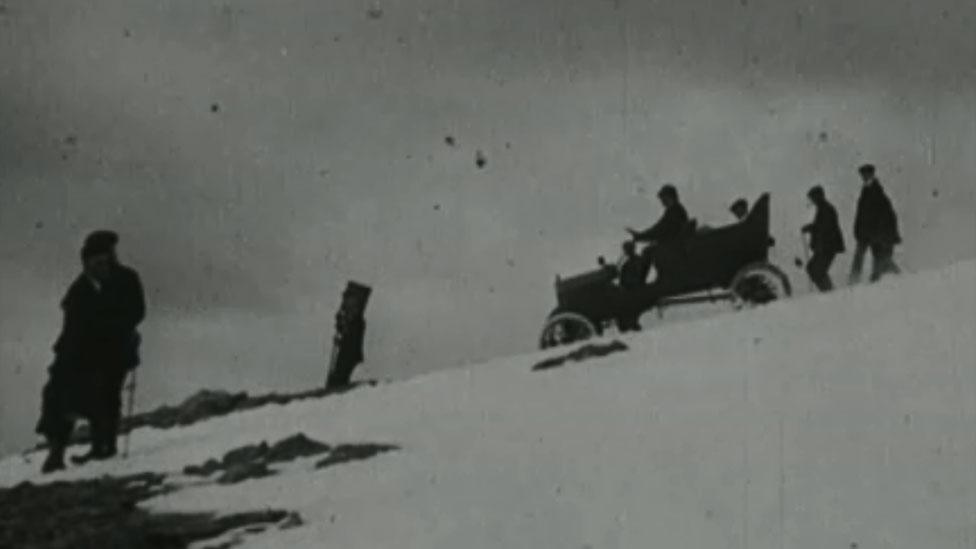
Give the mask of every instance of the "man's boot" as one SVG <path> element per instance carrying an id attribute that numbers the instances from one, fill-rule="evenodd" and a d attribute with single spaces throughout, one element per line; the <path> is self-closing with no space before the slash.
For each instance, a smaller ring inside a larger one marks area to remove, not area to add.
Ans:
<path id="1" fill-rule="evenodd" d="M 99 459 L 110 459 L 118 454 L 117 446 L 118 430 L 120 422 L 119 417 L 114 413 L 112 417 L 107 419 L 104 432 L 99 447 Z"/>
<path id="2" fill-rule="evenodd" d="M 71 461 L 78 466 L 94 460 L 102 460 L 110 457 L 106 442 L 108 436 L 110 427 L 104 417 L 96 418 L 92 417 L 89 424 L 90 428 L 91 443 L 90 450 L 85 454 L 70 457 Z"/>
<path id="3" fill-rule="evenodd" d="M 42 466 L 41 470 L 43 474 L 48 474 L 57 471 L 65 469 L 64 457 L 65 447 L 62 443 L 50 443 L 48 454 Z"/>

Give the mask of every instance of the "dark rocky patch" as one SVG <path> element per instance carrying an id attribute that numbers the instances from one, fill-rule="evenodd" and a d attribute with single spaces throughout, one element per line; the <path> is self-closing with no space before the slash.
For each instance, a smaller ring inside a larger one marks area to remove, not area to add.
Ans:
<path id="1" fill-rule="evenodd" d="M 363 386 L 376 386 L 380 382 L 373 380 L 353 384 L 345 388 L 329 390 L 322 388 L 293 393 L 274 393 L 252 396 L 245 392 L 232 393 L 220 390 L 202 390 L 175 406 L 163 405 L 151 411 L 135 415 L 123 420 L 120 432 L 124 433 L 138 428 L 147 427 L 166 429 L 178 426 L 186 426 L 213 418 L 274 404 L 283 405 L 298 401 L 345 393 Z M 75 432 L 72 438 L 72 444 L 83 444 L 90 440 L 87 426 L 81 425 Z M 35 449 L 45 449 L 47 444 L 36 445 Z"/>
<path id="2" fill-rule="evenodd" d="M 625 351 L 629 349 L 626 344 L 618 340 L 615 340 L 608 343 L 602 344 L 588 344 L 564 355 L 543 360 L 533 366 L 532 370 L 537 371 L 546 370 L 563 366 L 570 362 L 578 362 L 590 359 L 604 357 L 614 353 Z"/>
<path id="3" fill-rule="evenodd" d="M 365 443 L 357 444 L 342 444 L 336 447 L 330 452 L 328 456 L 316 463 L 315 468 L 321 469 L 345 463 L 366 460 L 381 454 L 394 451 L 399 450 L 399 446 L 387 444 Z"/>
<path id="4" fill-rule="evenodd" d="M 256 479 L 273 476 L 274 472 L 269 469 L 267 463 L 263 461 L 254 461 L 248 462 L 236 463 L 226 466 L 223 472 L 217 480 L 217 484 L 235 484 L 247 480 Z"/>
<path id="5" fill-rule="evenodd" d="M 287 438 L 283 439 L 270 448 L 266 455 L 266 459 L 272 463 L 285 462 L 304 457 L 308 457 L 328 452 L 332 449 L 329 445 L 307 437 L 302 433 L 298 433 Z"/>
<path id="6" fill-rule="evenodd" d="M 25 482 L 9 489 L 0 489 L 0 547 L 44 549 L 64 549 L 85 547 L 116 548 L 183 549 L 195 542 L 211 539 L 231 531 L 239 530 L 254 533 L 275 525 L 291 528 L 302 523 L 300 516 L 293 512 L 273 509 L 218 516 L 211 513 L 181 513 L 151 514 L 137 507 L 138 502 L 175 489 L 166 484 L 164 475 L 150 473 L 123 477 L 108 477 L 71 482 L 63 481 L 40 485 Z"/>
<path id="7" fill-rule="evenodd" d="M 210 459 L 200 465 L 189 465 L 184 468 L 183 473 L 187 475 L 205 477 L 209 476 L 221 469 L 221 463 L 215 459 Z"/>
<path id="8" fill-rule="evenodd" d="M 288 462 L 299 458 L 325 454 L 329 454 L 314 465 L 318 469 L 349 462 L 369 459 L 377 455 L 400 449 L 396 445 L 377 443 L 342 444 L 334 447 L 308 437 L 302 433 L 298 433 L 269 446 L 266 442 L 246 445 L 228 451 L 221 460 L 212 458 L 199 465 L 191 465 L 184 468 L 184 475 L 207 477 L 219 472 L 221 473 L 216 482 L 220 484 L 232 484 L 251 479 L 273 476 L 274 471 L 269 468 L 270 464 Z"/>
<path id="9" fill-rule="evenodd" d="M 199 465 L 191 465 L 182 469 L 185 475 L 207 477 L 219 472 L 219 477 L 215 480 L 219 484 L 233 484 L 247 480 L 271 476 L 275 473 L 269 468 L 270 464 L 288 462 L 303 457 L 308 457 L 326 453 L 333 449 L 329 445 L 310 438 L 302 433 L 298 433 L 270 445 L 265 441 L 236 448 L 229 451 L 219 460 L 212 458 Z"/>
<path id="10" fill-rule="evenodd" d="M 226 453 L 221 461 L 221 465 L 225 468 L 257 461 L 263 460 L 271 448 L 263 441 L 259 444 L 247 445 L 231 450 Z"/>

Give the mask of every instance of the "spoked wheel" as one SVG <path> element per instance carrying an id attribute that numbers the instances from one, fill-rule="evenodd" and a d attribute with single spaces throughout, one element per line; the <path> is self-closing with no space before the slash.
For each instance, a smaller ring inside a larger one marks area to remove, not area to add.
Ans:
<path id="1" fill-rule="evenodd" d="M 792 291 L 788 277 L 779 268 L 767 263 L 758 263 L 743 268 L 735 277 L 730 288 L 737 308 L 761 305 L 791 296 Z"/>
<path id="2" fill-rule="evenodd" d="M 551 315 L 543 328 L 540 338 L 540 348 L 545 349 L 568 344 L 592 338 L 597 334 L 597 328 L 591 321 L 584 316 L 577 313 L 567 312 L 562 312 Z"/>

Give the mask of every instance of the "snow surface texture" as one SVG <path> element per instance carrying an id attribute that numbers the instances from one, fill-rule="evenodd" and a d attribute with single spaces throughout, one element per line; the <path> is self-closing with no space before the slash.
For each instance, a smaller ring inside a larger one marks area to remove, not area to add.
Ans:
<path id="1" fill-rule="evenodd" d="M 587 548 L 976 548 L 976 261 L 943 270 L 786 302 L 620 338 L 628 349 L 535 372 L 532 365 L 571 350 L 563 348 L 327 398 L 253 410 L 173 430 L 136 430 L 130 459 L 67 471 L 51 480 L 156 471 L 173 473 L 244 444 L 276 440 L 299 431 L 331 445 L 367 443 L 396 445 L 399 449 L 362 460 L 316 470 L 313 458 L 295 460 L 276 475 L 231 485 L 200 483 L 146 502 L 149 510 L 234 512 L 272 507 L 299 511 L 305 524 L 246 537 L 245 547 L 444 548 L 522 547 Z M 47 481 L 36 473 L 39 455 L 11 457 L 0 463 L 0 485 Z"/>

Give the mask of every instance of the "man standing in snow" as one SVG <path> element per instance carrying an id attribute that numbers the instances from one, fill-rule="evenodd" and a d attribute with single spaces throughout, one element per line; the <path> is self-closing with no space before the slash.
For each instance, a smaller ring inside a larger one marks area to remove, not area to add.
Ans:
<path id="1" fill-rule="evenodd" d="M 116 440 L 121 417 L 122 389 L 126 375 L 140 363 L 138 350 L 140 339 L 137 328 L 145 316 L 144 292 L 138 275 L 134 270 L 119 263 L 115 251 L 119 235 L 110 231 L 96 231 L 86 238 L 81 253 L 83 271 L 71 285 L 61 304 L 64 314 L 62 331 L 54 346 L 55 360 L 49 369 L 50 377 L 43 393 L 42 415 L 35 431 L 47 437 L 49 453 L 42 470 L 48 472 L 64 468 L 64 451 L 69 441 L 76 416 L 89 418 L 92 450 L 78 461 L 107 459 L 117 454 Z"/>
<path id="2" fill-rule="evenodd" d="M 806 266 L 806 270 L 812 281 L 821 292 L 826 292 L 833 289 L 833 284 L 829 274 L 829 270 L 837 254 L 844 252 L 845 247 L 836 209 L 826 198 L 823 188 L 818 185 L 810 189 L 807 196 L 816 208 L 814 220 L 802 228 L 803 234 L 809 234 L 812 256 Z"/>
<path id="3" fill-rule="evenodd" d="M 371 292 L 370 288 L 354 282 L 349 282 L 343 294 L 341 306 L 336 316 L 336 331 L 333 344 L 333 355 L 327 379 L 326 388 L 332 390 L 341 389 L 350 385 L 353 369 L 364 361 L 364 353 L 363 349 L 365 329 L 364 311 Z"/>
<path id="4" fill-rule="evenodd" d="M 850 283 L 857 283 L 860 279 L 865 253 L 870 249 L 872 256 L 872 267 L 871 282 L 877 281 L 883 274 L 892 273 L 896 274 L 901 271 L 893 261 L 894 247 L 901 242 L 896 213 L 890 200 L 877 177 L 875 167 L 868 163 L 858 169 L 863 185 L 858 202 L 854 228 L 854 233 L 857 244 L 850 275 Z"/>

